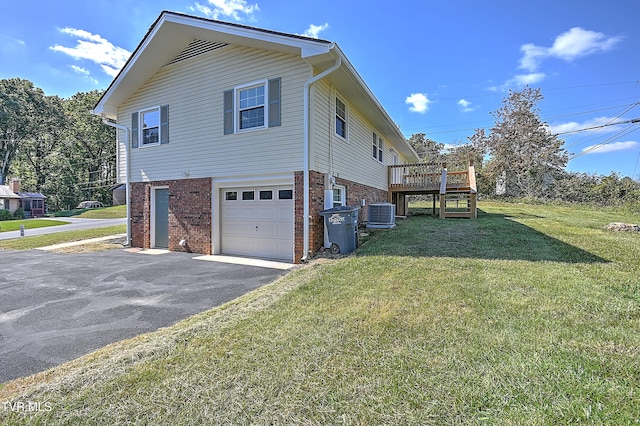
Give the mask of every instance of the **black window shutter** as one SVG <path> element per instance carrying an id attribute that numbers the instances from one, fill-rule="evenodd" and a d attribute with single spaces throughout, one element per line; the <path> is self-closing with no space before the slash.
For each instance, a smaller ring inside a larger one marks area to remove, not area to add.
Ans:
<path id="1" fill-rule="evenodd" d="M 131 118 L 131 147 L 133 148 L 137 148 L 138 146 L 138 112 L 133 112 Z"/>
<path id="2" fill-rule="evenodd" d="M 160 143 L 165 144 L 169 143 L 169 105 L 165 105 L 160 107 Z"/>
<path id="3" fill-rule="evenodd" d="M 234 119 L 233 100 L 233 90 L 229 90 L 224 92 L 224 115 L 223 119 L 224 123 L 224 134 L 234 134 L 234 122 L 233 117 Z"/>
<path id="4" fill-rule="evenodd" d="M 270 127 L 281 126 L 281 78 L 277 78 L 269 80 L 268 94 L 269 98 L 269 119 L 268 126 Z"/>

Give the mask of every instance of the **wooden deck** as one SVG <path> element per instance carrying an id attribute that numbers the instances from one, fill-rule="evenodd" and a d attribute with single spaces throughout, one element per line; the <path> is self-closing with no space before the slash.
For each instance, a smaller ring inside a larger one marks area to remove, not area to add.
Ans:
<path id="1" fill-rule="evenodd" d="M 389 201 L 396 205 L 397 215 L 406 215 L 407 204 L 406 195 L 433 194 L 433 203 L 435 212 L 436 198 L 438 198 L 440 203 L 439 215 L 441 218 L 460 217 L 477 218 L 477 191 L 474 166 L 471 162 L 465 170 L 448 171 L 446 163 L 416 163 L 415 164 L 393 165 L 389 166 Z"/>

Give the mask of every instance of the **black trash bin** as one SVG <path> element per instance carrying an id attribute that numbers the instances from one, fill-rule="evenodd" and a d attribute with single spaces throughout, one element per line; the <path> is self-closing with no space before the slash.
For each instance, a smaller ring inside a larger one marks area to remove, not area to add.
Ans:
<path id="1" fill-rule="evenodd" d="M 319 212 L 324 217 L 328 233 L 328 238 L 331 243 L 330 251 L 335 254 L 339 253 L 344 254 L 349 253 L 355 250 L 357 245 L 358 214 L 360 207 L 344 206 L 339 206 Z"/>

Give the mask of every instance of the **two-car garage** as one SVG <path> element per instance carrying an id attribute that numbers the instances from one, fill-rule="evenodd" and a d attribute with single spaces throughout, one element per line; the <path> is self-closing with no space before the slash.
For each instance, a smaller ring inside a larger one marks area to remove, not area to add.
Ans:
<path id="1" fill-rule="evenodd" d="M 292 261 L 294 250 L 294 206 L 293 185 L 283 186 L 252 186 L 223 188 L 219 190 L 220 224 L 220 253 L 224 254 L 266 258 Z"/>

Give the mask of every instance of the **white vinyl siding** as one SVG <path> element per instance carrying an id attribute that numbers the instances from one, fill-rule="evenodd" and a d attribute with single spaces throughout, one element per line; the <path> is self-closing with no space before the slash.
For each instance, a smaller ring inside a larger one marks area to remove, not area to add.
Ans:
<path id="1" fill-rule="evenodd" d="M 119 123 L 131 127 L 131 114 L 150 105 L 170 105 L 170 143 L 149 149 L 131 149 L 132 182 L 179 179 L 187 175 L 192 178 L 213 176 L 233 176 L 291 172 L 301 170 L 303 159 L 303 85 L 311 75 L 311 68 L 306 62 L 288 54 L 234 46 L 228 46 L 189 60 L 165 66 L 125 103 L 119 110 Z M 281 94 L 278 107 L 281 115 L 281 126 L 223 135 L 224 107 L 222 100 L 225 91 L 251 82 L 272 80 L 279 79 Z M 124 166 L 122 155 L 120 164 Z"/>
<path id="2" fill-rule="evenodd" d="M 352 103 L 348 104 L 348 131 L 349 143 L 344 143 L 344 139 L 335 134 L 334 128 L 336 91 L 324 82 L 320 82 L 312 88 L 312 107 L 313 115 L 311 119 L 312 131 L 312 146 L 311 151 L 312 169 L 324 173 L 331 173 L 342 178 L 384 190 L 388 190 L 388 170 L 389 150 L 391 146 L 387 143 L 390 139 L 381 134 L 376 132 L 383 141 L 382 161 L 372 161 L 372 132 L 375 127 L 375 123 L 371 123 L 359 113 Z M 400 158 L 400 162 L 404 162 L 404 158 Z"/>

